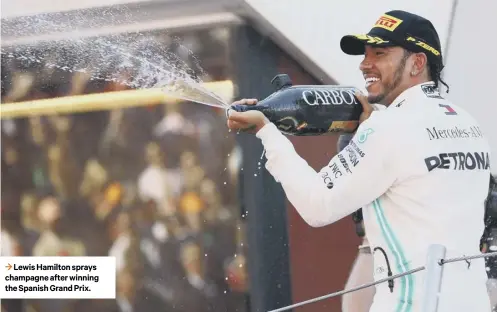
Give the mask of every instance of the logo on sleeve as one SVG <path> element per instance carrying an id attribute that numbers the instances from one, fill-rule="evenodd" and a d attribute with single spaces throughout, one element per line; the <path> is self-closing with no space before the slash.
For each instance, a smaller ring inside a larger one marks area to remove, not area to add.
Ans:
<path id="1" fill-rule="evenodd" d="M 457 115 L 457 113 L 450 105 L 440 104 L 439 105 L 439 106 L 446 109 L 446 110 L 445 114 L 448 115 Z"/>
<path id="2" fill-rule="evenodd" d="M 330 177 L 328 172 L 323 172 L 321 176 L 328 189 L 332 189 L 334 185 L 332 181 L 332 178 Z"/>
<path id="3" fill-rule="evenodd" d="M 338 154 L 337 155 L 337 156 L 346 172 L 348 173 L 352 173 L 350 169 L 349 165 L 346 160 L 344 156 L 340 153 Z"/>
<path id="4" fill-rule="evenodd" d="M 358 142 L 361 143 L 361 144 L 366 142 L 369 135 L 374 133 L 374 130 L 372 128 L 368 128 L 364 130 L 358 135 Z"/>

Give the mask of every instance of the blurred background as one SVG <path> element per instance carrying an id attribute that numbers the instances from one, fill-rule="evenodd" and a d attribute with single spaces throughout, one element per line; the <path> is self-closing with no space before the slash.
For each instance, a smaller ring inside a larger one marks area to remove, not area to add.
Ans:
<path id="1" fill-rule="evenodd" d="M 225 127 L 224 110 L 182 101 L 141 107 L 72 114 L 50 114 L 2 121 L 2 255 L 47 256 L 115 256 L 117 260 L 117 293 L 137 311 L 248 311 L 244 241 L 244 218 L 238 198 L 238 171 L 241 167 L 240 148 Z M 123 76 L 116 82 L 92 78 L 91 68 L 84 72 L 69 72 L 60 67 L 72 68 L 75 51 L 66 46 L 46 53 L 45 45 L 9 47 L 18 57 L 2 58 L 2 102 L 7 103 L 130 90 L 126 83 L 134 73 L 110 66 L 105 70 Z M 220 26 L 204 30 L 188 31 L 177 34 L 177 42 L 188 40 L 205 47 L 200 54 L 206 81 L 226 80 L 231 70 L 231 64 L 227 61 L 229 28 Z M 124 303 L 86 300 L 31 300 L 25 302 L 26 311 L 126 311 Z M 186 62 L 193 61 L 186 53 L 170 51 Z M 167 34 L 159 32 L 146 36 L 160 41 Z M 27 60 L 21 56 L 35 53 L 37 58 Z M 49 62 L 58 65 L 50 68 Z"/>
<path id="2" fill-rule="evenodd" d="M 75 107 L 74 97 L 92 96 L 87 111 L 80 109 L 74 113 L 59 113 L 58 109 L 31 114 L 29 108 L 14 118 L 1 118 L 1 256 L 116 256 L 117 300 L 2 300 L 2 311 L 51 312 L 102 311 L 141 312 L 265 311 L 343 289 L 361 241 L 350 217 L 324 228 L 310 229 L 286 200 L 280 187 L 264 169 L 262 146 L 254 136 L 229 132 L 225 125 L 225 109 L 181 100 L 150 101 L 145 96 L 122 108 L 117 100 L 111 109 L 98 108 L 105 95 L 156 87 L 177 76 L 216 90 L 226 102 L 245 97 L 264 98 L 274 90 L 269 81 L 278 73 L 288 73 L 295 84 L 346 84 L 364 88 L 358 68 L 359 59 L 343 56 L 337 45 L 343 34 L 367 32 L 382 12 L 393 9 L 404 9 L 429 17 L 440 31 L 447 67 L 444 78 L 452 88 L 448 96 L 477 116 L 497 155 L 497 131 L 494 120 L 497 110 L 485 91 L 495 85 L 496 58 L 466 56 L 478 48 L 464 44 L 485 36 L 465 27 L 477 18 L 488 29 L 497 29 L 494 18 L 482 16 L 497 9 L 496 4 L 481 0 L 469 5 L 454 0 L 402 2 L 390 0 L 337 2 L 286 0 L 271 1 L 253 0 L 114 1 L 68 0 L 61 2 L 19 0 L 2 3 L 1 103 L 9 104 L 56 99 Z M 316 169 L 325 165 L 336 152 L 337 135 L 305 138 L 290 137 L 298 152 Z M 296 309 L 302 311 L 340 311 L 340 297 Z M 497 49 L 493 42 L 481 54 Z"/>

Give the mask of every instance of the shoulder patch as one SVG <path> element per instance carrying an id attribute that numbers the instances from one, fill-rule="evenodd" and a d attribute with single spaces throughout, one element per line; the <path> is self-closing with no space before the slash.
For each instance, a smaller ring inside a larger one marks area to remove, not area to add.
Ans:
<path id="1" fill-rule="evenodd" d="M 442 99 L 444 98 L 440 95 L 440 91 L 434 85 L 430 84 L 424 84 L 426 85 L 421 85 L 421 88 L 424 93 L 427 97 L 434 98 Z"/>
<path id="2" fill-rule="evenodd" d="M 362 144 L 363 143 L 367 141 L 368 136 L 374 133 L 374 130 L 372 128 L 368 128 L 362 131 L 358 135 L 358 142 Z"/>

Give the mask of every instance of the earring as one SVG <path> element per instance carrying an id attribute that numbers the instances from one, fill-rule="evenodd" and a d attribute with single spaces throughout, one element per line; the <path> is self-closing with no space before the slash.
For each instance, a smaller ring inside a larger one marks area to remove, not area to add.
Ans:
<path id="1" fill-rule="evenodd" d="M 416 71 L 412 71 L 411 74 L 411 76 L 414 76 L 418 73 Z"/>

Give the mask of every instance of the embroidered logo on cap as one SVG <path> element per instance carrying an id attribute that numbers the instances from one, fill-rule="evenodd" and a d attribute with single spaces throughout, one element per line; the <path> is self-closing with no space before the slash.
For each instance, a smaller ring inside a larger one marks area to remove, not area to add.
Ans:
<path id="1" fill-rule="evenodd" d="M 403 21 L 402 20 L 392 16 L 385 14 L 384 13 L 377 21 L 373 27 L 377 27 L 385 29 L 393 32 Z"/>

